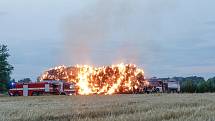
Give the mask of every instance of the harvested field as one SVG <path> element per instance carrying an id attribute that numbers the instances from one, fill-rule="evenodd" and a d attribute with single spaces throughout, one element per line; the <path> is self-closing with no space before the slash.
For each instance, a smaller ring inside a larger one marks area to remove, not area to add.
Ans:
<path id="1" fill-rule="evenodd" d="M 44 120 L 65 121 L 73 120 L 77 121 L 94 121 L 98 120 L 107 121 L 215 121 L 215 94 L 207 94 L 169 94 L 129 95 L 120 95 L 104 96 L 100 95 L 86 96 L 49 96 L 27 97 L 0 97 L 0 120 L 5 121 L 3 120 L 22 121 L 40 121 Z"/>

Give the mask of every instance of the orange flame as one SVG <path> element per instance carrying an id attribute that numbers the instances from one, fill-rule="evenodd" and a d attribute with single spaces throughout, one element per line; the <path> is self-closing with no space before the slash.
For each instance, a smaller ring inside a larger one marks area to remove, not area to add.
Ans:
<path id="1" fill-rule="evenodd" d="M 142 69 L 138 69 L 135 64 L 124 64 L 123 63 L 119 64 L 110 66 L 98 67 L 98 68 L 86 65 L 77 65 L 73 67 L 59 66 L 44 72 L 40 77 L 41 80 L 64 80 L 70 82 L 72 82 L 76 84 L 77 92 L 77 94 L 83 95 L 98 94 L 104 94 L 108 95 L 118 93 L 131 93 L 140 92 L 148 83 L 144 78 L 144 72 Z"/>

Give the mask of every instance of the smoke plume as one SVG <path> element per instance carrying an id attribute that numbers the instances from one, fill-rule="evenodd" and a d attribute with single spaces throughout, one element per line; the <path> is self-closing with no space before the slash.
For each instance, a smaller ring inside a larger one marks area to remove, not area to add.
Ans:
<path id="1" fill-rule="evenodd" d="M 65 18 L 63 29 L 64 31 L 64 54 L 62 59 L 63 63 L 70 64 L 90 64 L 94 65 L 109 64 L 121 62 L 130 63 L 141 63 L 140 61 L 148 58 L 148 54 L 143 57 L 142 57 L 145 53 L 151 51 L 149 52 L 158 51 L 152 48 L 159 48 L 156 43 L 151 36 L 155 34 L 153 33 L 159 32 L 160 18 L 160 13 L 165 10 L 166 4 L 167 2 L 151 2 L 135 0 L 109 0 L 107 1 L 97 1 L 92 6 L 92 4 L 86 7 L 74 15 L 71 15 Z M 147 30 L 144 28 L 152 28 Z"/>

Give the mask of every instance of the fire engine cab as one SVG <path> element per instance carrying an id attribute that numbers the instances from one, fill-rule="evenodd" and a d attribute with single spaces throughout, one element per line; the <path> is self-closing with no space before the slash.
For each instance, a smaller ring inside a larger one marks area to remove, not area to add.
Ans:
<path id="1" fill-rule="evenodd" d="M 15 83 L 12 89 L 10 89 L 8 93 L 9 93 L 10 96 L 34 96 L 50 94 L 55 95 L 71 95 L 75 94 L 75 85 L 74 83 L 70 83 L 62 81 L 55 81 L 49 80 L 51 81 L 46 81 L 31 83 Z"/>

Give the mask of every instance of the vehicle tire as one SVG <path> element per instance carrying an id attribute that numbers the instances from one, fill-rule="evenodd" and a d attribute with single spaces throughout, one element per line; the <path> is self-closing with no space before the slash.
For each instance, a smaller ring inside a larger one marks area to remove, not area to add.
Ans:
<path id="1" fill-rule="evenodd" d="M 18 95 L 20 94 L 16 93 L 12 96 L 20 96 Z"/>
<path id="2" fill-rule="evenodd" d="M 11 96 L 13 96 L 9 93 L 8 91 L 8 95 Z"/>
<path id="3" fill-rule="evenodd" d="M 38 91 L 37 96 L 40 96 L 44 94 L 41 92 L 39 92 Z"/>
<path id="4" fill-rule="evenodd" d="M 38 93 L 37 92 L 33 92 L 32 95 L 33 96 L 38 96 Z"/>
<path id="5" fill-rule="evenodd" d="M 158 88 L 156 88 L 156 93 L 160 92 L 160 89 Z"/>
<path id="6" fill-rule="evenodd" d="M 62 95 L 66 95 L 66 93 L 62 92 L 64 93 L 59 94 Z"/>

